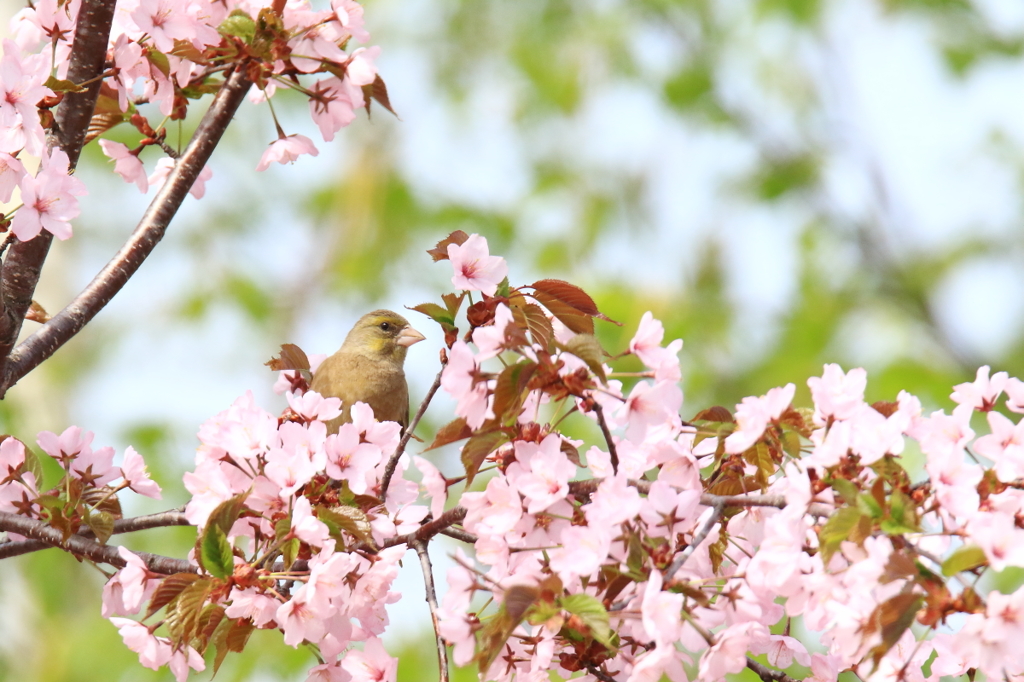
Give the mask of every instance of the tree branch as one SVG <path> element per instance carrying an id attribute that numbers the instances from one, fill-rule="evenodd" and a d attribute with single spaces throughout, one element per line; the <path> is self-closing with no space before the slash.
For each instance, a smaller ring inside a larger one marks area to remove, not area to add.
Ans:
<path id="1" fill-rule="evenodd" d="M 47 134 L 47 148 L 60 147 L 68 156 L 70 170 L 76 167 L 101 86 L 101 80 L 92 81 L 103 72 L 107 46 L 115 8 L 115 0 L 84 0 L 79 10 L 67 78 L 76 83 L 93 82 L 80 93 L 66 92 L 55 113 L 55 127 Z M 4 373 L 12 349 L 20 333 L 53 238 L 52 234 L 45 230 L 28 242 L 15 241 L 11 246 L 0 273 L 0 376 Z"/>
<path id="2" fill-rule="evenodd" d="M 434 630 L 438 656 L 440 682 L 448 682 L 450 678 L 449 667 L 446 644 L 440 633 L 440 626 L 438 617 L 436 612 L 438 608 L 431 563 L 427 549 L 427 542 L 416 539 L 410 546 L 416 551 L 419 558 L 424 579 L 425 597 L 429 607 Z"/>
<path id="3" fill-rule="evenodd" d="M 403 435 L 396 449 L 387 462 L 381 482 L 381 499 L 386 500 L 387 491 L 398 462 L 421 419 L 425 413 L 433 397 L 439 389 L 443 372 L 447 362 L 447 356 L 442 349 L 441 362 L 442 366 L 413 419 Z"/>
<path id="4" fill-rule="evenodd" d="M 34 334 L 19 345 L 11 355 L 3 375 L 0 397 L 21 378 L 49 357 L 83 328 L 121 289 L 135 273 L 163 237 L 169 224 L 217 145 L 251 85 L 246 76 L 244 63 L 232 73 L 218 92 L 186 149 L 176 163 L 127 242 L 76 298 Z M 14 258 L 16 248 L 23 245 L 16 243 L 8 257 L 8 263 Z M 37 240 L 26 243 L 26 248 Z M 25 311 L 31 302 L 30 296 Z"/>
<path id="5" fill-rule="evenodd" d="M 746 667 L 750 669 L 758 675 L 763 682 L 797 682 L 791 677 L 781 671 L 771 669 L 758 662 L 749 656 L 746 656 Z"/>
<path id="6" fill-rule="evenodd" d="M 719 521 L 726 506 L 723 501 L 716 501 L 712 506 L 712 512 L 707 520 L 698 532 L 694 534 L 690 543 L 683 551 L 679 553 L 664 574 L 666 582 L 672 580 L 675 574 L 695 551 L 710 533 L 714 525 Z"/>
<path id="7" fill-rule="evenodd" d="M 152 528 L 175 526 L 186 526 L 191 525 L 187 520 L 181 510 L 171 510 L 163 512 L 124 519 L 115 520 L 113 534 L 129 533 Z M 0 560 L 55 547 L 54 545 L 38 540 L 25 540 L 23 541 L 11 541 L 0 543 Z M 86 538 L 93 538 L 94 534 L 90 528 L 84 528 L 75 535 Z"/>
<path id="8" fill-rule="evenodd" d="M 79 535 L 73 535 L 65 540 L 62 532 L 43 522 L 12 513 L 0 512 L 0 530 L 16 533 L 67 551 L 78 557 L 85 557 L 99 563 L 105 563 L 122 569 L 127 563 L 119 554 L 116 546 L 104 545 Z M 197 573 L 197 568 L 185 560 L 140 552 L 135 552 L 146 564 L 149 569 L 155 573 L 170 574 L 185 572 Z"/>
<path id="9" fill-rule="evenodd" d="M 411 547 L 416 542 L 423 542 L 453 525 L 462 522 L 468 511 L 460 505 L 448 510 L 436 519 L 425 524 L 415 531 L 388 539 L 384 541 L 383 548 L 404 544 Z"/>
<path id="10" fill-rule="evenodd" d="M 611 433 L 604 416 L 602 406 L 595 401 L 593 404 L 593 408 L 596 414 L 599 425 L 609 449 L 610 461 L 613 471 L 617 474 L 619 462 L 616 446 Z"/>

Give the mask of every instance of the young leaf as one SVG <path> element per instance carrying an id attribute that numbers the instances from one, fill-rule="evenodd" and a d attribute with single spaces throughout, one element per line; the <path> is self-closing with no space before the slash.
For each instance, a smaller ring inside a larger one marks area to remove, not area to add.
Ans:
<path id="1" fill-rule="evenodd" d="M 863 519 L 867 519 L 870 524 L 870 519 L 857 508 L 845 507 L 836 511 L 828 520 L 819 532 L 819 540 L 823 562 L 827 565 L 832 556 L 838 549 L 841 543 L 846 540 L 852 540 L 856 529 Z"/>
<path id="2" fill-rule="evenodd" d="M 114 518 L 112 514 L 104 511 L 89 513 L 86 517 L 86 523 L 92 530 L 100 544 L 106 544 L 113 533 L 114 527 Z"/>
<path id="3" fill-rule="evenodd" d="M 368 543 L 371 547 L 374 545 L 369 520 L 365 513 L 358 508 L 347 506 L 340 506 L 328 509 L 319 505 L 316 509 L 316 517 L 330 527 L 332 525 L 348 533 L 361 542 Z"/>
<path id="4" fill-rule="evenodd" d="M 447 247 L 451 244 L 462 245 L 470 236 L 461 230 L 455 230 L 445 238 L 438 242 L 434 248 L 426 251 L 432 257 L 435 262 L 448 259 Z"/>
<path id="5" fill-rule="evenodd" d="M 279 356 L 273 358 L 265 363 L 272 371 L 297 370 L 301 370 L 310 371 L 310 364 L 308 358 L 304 351 L 295 344 L 282 344 Z"/>
<path id="6" fill-rule="evenodd" d="M 465 418 L 459 417 L 439 429 L 433 442 L 427 447 L 425 451 L 429 451 L 471 436 L 473 432 L 466 422 Z"/>
<path id="7" fill-rule="evenodd" d="M 195 582 L 205 578 L 193 573 L 176 573 L 163 579 L 152 595 L 144 620 L 148 618 L 178 597 L 183 590 Z"/>
<path id="8" fill-rule="evenodd" d="M 206 525 L 217 525 L 226 537 L 230 532 L 231 528 L 241 513 L 244 508 L 244 504 L 249 492 L 239 494 L 219 504 L 211 513 Z"/>
<path id="9" fill-rule="evenodd" d="M 201 549 L 202 563 L 205 570 L 215 577 L 223 579 L 231 575 L 234 569 L 232 550 L 225 533 L 218 524 L 210 524 L 204 529 L 201 541 Z"/>
<path id="10" fill-rule="evenodd" d="M 609 623 L 609 614 L 600 601 L 591 595 L 580 593 L 568 595 L 560 600 L 561 606 L 568 612 L 578 616 L 590 631 L 588 635 L 608 648 L 612 648 L 611 638 L 612 634 Z"/>
<path id="11" fill-rule="evenodd" d="M 980 566 L 987 564 L 987 558 L 983 551 L 980 547 L 971 545 L 960 547 L 942 563 L 942 574 L 948 578 L 963 571 L 971 570 Z"/>
<path id="12" fill-rule="evenodd" d="M 584 361 L 593 374 L 598 377 L 603 384 L 607 384 L 603 363 L 606 354 L 595 336 L 591 334 L 577 334 L 564 345 L 565 350 Z"/>
<path id="13" fill-rule="evenodd" d="M 526 397 L 527 387 L 537 369 L 537 363 L 525 360 L 508 366 L 499 375 L 495 386 L 493 410 L 498 420 L 503 423 L 514 421 L 518 416 Z"/>

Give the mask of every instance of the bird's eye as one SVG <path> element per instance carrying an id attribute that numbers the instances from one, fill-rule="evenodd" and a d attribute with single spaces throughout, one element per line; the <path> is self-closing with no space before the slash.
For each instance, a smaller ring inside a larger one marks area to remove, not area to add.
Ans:
<path id="1" fill-rule="evenodd" d="M 382 322 L 379 326 L 381 330 L 385 331 L 389 331 L 391 327 L 390 323 L 386 322 Z"/>

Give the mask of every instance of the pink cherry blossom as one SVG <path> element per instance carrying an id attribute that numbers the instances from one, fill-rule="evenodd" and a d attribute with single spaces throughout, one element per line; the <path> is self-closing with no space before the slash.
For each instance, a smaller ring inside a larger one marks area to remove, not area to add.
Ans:
<path id="1" fill-rule="evenodd" d="M 12 198 L 14 190 L 26 174 L 26 170 L 20 160 L 8 153 L 0 151 L 0 203 L 8 202 Z"/>
<path id="2" fill-rule="evenodd" d="M 351 682 L 395 682 L 397 676 L 398 660 L 388 655 L 381 642 L 377 637 L 371 637 L 365 642 L 363 650 L 353 649 L 347 654 L 342 662 L 342 666 L 351 676 Z"/>
<path id="3" fill-rule="evenodd" d="M 540 445 L 519 441 L 515 442 L 515 451 L 516 461 L 511 464 L 506 473 L 511 483 L 528 501 L 528 513 L 535 514 L 546 509 L 557 501 L 565 498 L 568 492 L 568 480 L 576 474 L 576 467 L 561 450 L 561 437 L 556 434 L 548 434 Z"/>
<path id="4" fill-rule="evenodd" d="M 320 69 L 324 63 L 344 63 L 348 57 L 338 45 L 339 41 L 344 38 L 343 27 L 337 22 L 327 20 L 334 15 L 331 11 L 319 12 L 295 9 L 285 15 L 287 27 L 294 32 L 294 36 L 289 42 L 292 51 L 291 61 L 298 70 L 304 73 L 311 73 Z"/>
<path id="5" fill-rule="evenodd" d="M 759 398 L 746 397 L 737 408 L 735 414 L 737 430 L 726 438 L 725 447 L 727 453 L 742 453 L 754 444 L 763 434 L 769 423 L 778 419 L 791 404 L 795 391 L 795 385 L 791 383 L 783 387 L 771 389 L 766 395 Z"/>
<path id="6" fill-rule="evenodd" d="M 131 17 L 141 31 L 149 36 L 157 50 L 166 53 L 173 51 L 175 40 L 189 41 L 196 36 L 196 20 L 183 0 L 139 0 L 137 8 L 131 12 Z"/>
<path id="7" fill-rule="evenodd" d="M 823 425 L 828 418 L 843 419 L 850 418 L 863 402 L 867 378 L 866 370 L 856 368 L 845 374 L 837 364 L 827 364 L 822 377 L 810 377 L 807 382 L 810 387 L 815 406 L 815 422 Z"/>
<path id="8" fill-rule="evenodd" d="M 1006 386 L 1009 375 L 1005 372 L 998 372 L 989 378 L 990 369 L 988 365 L 980 367 L 977 371 L 976 378 L 973 383 L 963 383 L 955 386 L 954 391 L 950 396 L 952 400 L 960 404 L 969 405 L 975 409 L 983 411 L 988 411 L 993 407 Z"/>
<path id="9" fill-rule="evenodd" d="M 358 41 L 364 43 L 368 41 L 370 37 L 364 28 L 364 14 L 363 7 L 354 0 L 332 0 L 331 4 L 339 21 L 346 30 Z"/>
<path id="10" fill-rule="evenodd" d="M 54 149 L 43 167 L 35 177 L 26 175 L 19 184 L 23 205 L 12 218 L 11 229 L 20 241 L 28 241 L 45 229 L 59 239 L 66 240 L 72 236 L 72 228 L 69 221 L 78 216 L 80 209 L 76 197 L 87 193 L 80 180 L 68 174 L 68 157 L 61 149 Z"/>
<path id="11" fill-rule="evenodd" d="M 0 151 L 16 155 L 22 148 L 34 156 L 42 155 L 44 134 L 36 106 L 40 100 L 54 93 L 44 85 L 50 71 L 42 55 L 21 58 L 18 46 L 10 40 L 3 40 L 3 55 L 0 59 Z"/>
<path id="12" fill-rule="evenodd" d="M 449 360 L 443 371 L 441 385 L 457 402 L 455 413 L 459 416 L 464 417 L 471 428 L 479 428 L 487 418 L 493 418 L 487 391 L 487 383 L 474 378 L 479 368 L 472 351 L 467 344 L 460 340 L 455 343 L 449 353 Z"/>
<path id="13" fill-rule="evenodd" d="M 115 171 L 128 183 L 134 182 L 142 193 L 147 193 L 149 185 L 144 166 L 138 156 L 132 153 L 126 145 L 106 139 L 100 139 L 99 144 L 105 155 L 115 161 Z"/>
<path id="14" fill-rule="evenodd" d="M 175 165 L 175 161 L 168 157 L 163 157 L 158 160 L 154 171 L 148 178 L 148 183 L 149 187 L 161 187 Z M 205 183 L 211 178 L 213 173 L 209 166 L 205 166 L 197 177 L 189 191 L 190 194 L 197 199 L 202 199 L 205 194 Z"/>
<path id="15" fill-rule="evenodd" d="M 513 320 L 512 311 L 504 304 L 499 304 L 495 309 L 494 323 L 474 329 L 472 339 L 478 350 L 475 360 L 478 363 L 498 355 L 504 350 L 506 329 Z"/>
<path id="16" fill-rule="evenodd" d="M 447 481 L 436 466 L 428 460 L 420 456 L 414 456 L 413 460 L 417 468 L 423 474 L 422 485 L 427 497 L 431 500 L 430 513 L 435 519 L 443 513 L 447 497 Z"/>
<path id="17" fill-rule="evenodd" d="M 356 119 L 355 110 L 365 105 L 362 90 L 346 79 L 344 81 L 336 77 L 320 79 L 309 88 L 313 94 L 309 97 L 310 114 L 320 131 L 324 140 L 328 142 L 333 141 L 335 134 Z"/>
<path id="18" fill-rule="evenodd" d="M 372 84 L 376 78 L 377 72 L 373 61 L 379 56 L 381 49 L 378 45 L 367 48 L 358 48 L 352 54 L 346 66 L 346 76 L 355 86 L 364 86 Z"/>
<path id="19" fill-rule="evenodd" d="M 321 547 L 330 540 L 330 532 L 327 526 L 312 515 L 312 510 L 309 500 L 305 497 L 300 496 L 295 499 L 292 515 L 292 532 L 303 541 L 314 546 Z"/>
<path id="20" fill-rule="evenodd" d="M 271 143 L 263 154 L 259 163 L 256 168 L 257 171 L 264 171 L 274 162 L 284 164 L 294 162 L 299 156 L 306 154 L 317 156 L 319 152 L 311 140 L 300 133 L 279 138 Z"/>
<path id="21" fill-rule="evenodd" d="M 1024 476 L 1024 420 L 1017 424 L 998 412 L 990 411 L 987 415 L 991 433 L 977 439 L 974 444 L 974 450 L 979 454 L 993 461 L 997 477 L 1002 481 L 1009 483 Z"/>
<path id="22" fill-rule="evenodd" d="M 636 333 L 630 342 L 629 349 L 634 354 L 649 368 L 655 370 L 657 380 L 680 381 L 678 354 L 684 344 L 681 339 L 674 340 L 666 347 L 661 346 L 664 335 L 664 328 L 661 322 L 653 317 L 651 312 L 647 310 L 642 317 Z"/>
<path id="23" fill-rule="evenodd" d="M 139 663 L 145 667 L 156 670 L 168 662 L 172 654 L 171 646 L 168 640 L 152 635 L 146 626 L 133 620 L 123 618 L 113 617 L 109 621 L 117 627 L 125 645 L 139 655 Z"/>
<path id="24" fill-rule="evenodd" d="M 0 470 L 0 481 L 14 473 L 25 461 L 25 446 L 21 441 L 8 435 L 0 444 Z"/>
<path id="25" fill-rule="evenodd" d="M 473 234 L 462 244 L 448 244 L 447 252 L 455 273 L 451 281 L 458 290 L 473 291 L 480 291 L 487 295 L 492 296 L 496 293 L 498 284 L 502 282 L 508 273 L 508 266 L 503 258 L 489 255 L 487 240 L 478 234 Z"/>
<path id="26" fill-rule="evenodd" d="M 653 384 L 642 380 L 635 385 L 624 405 L 628 425 L 626 433 L 626 437 L 635 443 L 642 443 L 650 429 L 660 429 L 659 436 L 667 429 L 673 436 L 680 426 L 679 412 L 683 401 L 683 393 L 676 382 L 663 381 Z"/>
<path id="27" fill-rule="evenodd" d="M 134 448 L 129 446 L 126 450 L 120 471 L 124 479 L 135 492 L 154 499 L 161 499 L 161 488 L 149 477 L 144 460 Z"/>

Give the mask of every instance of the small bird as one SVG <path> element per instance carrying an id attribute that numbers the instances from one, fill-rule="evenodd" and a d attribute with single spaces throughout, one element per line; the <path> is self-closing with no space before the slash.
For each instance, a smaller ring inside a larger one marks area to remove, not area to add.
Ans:
<path id="1" fill-rule="evenodd" d="M 329 433 L 336 433 L 340 425 L 351 422 L 351 407 L 357 400 L 369 404 L 378 420 L 399 422 L 404 433 L 409 421 L 409 393 L 403 366 L 409 346 L 425 339 L 405 318 L 392 311 L 379 309 L 365 315 L 358 320 L 337 352 L 324 360 L 313 376 L 311 389 L 326 397 L 341 398 L 343 414 L 327 423 Z"/>

